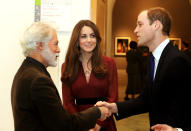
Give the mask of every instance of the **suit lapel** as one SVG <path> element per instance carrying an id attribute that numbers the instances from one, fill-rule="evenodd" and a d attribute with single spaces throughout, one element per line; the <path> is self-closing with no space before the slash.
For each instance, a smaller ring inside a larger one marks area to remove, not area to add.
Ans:
<path id="1" fill-rule="evenodd" d="M 159 60 L 158 66 L 156 72 L 154 82 L 154 84 L 157 83 L 157 82 L 159 79 L 161 75 L 159 74 L 163 72 L 161 70 L 164 65 L 165 67 L 164 62 L 165 60 L 169 50 L 170 50 L 171 46 L 173 46 L 171 42 L 170 41 L 164 49 Z"/>

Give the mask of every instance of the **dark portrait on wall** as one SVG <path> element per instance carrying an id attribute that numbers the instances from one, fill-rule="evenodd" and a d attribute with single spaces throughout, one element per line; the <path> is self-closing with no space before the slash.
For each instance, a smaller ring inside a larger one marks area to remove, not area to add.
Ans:
<path id="1" fill-rule="evenodd" d="M 127 51 L 128 51 L 130 47 L 129 46 L 130 41 L 130 37 L 116 37 L 115 40 L 115 55 L 118 56 L 125 56 Z"/>

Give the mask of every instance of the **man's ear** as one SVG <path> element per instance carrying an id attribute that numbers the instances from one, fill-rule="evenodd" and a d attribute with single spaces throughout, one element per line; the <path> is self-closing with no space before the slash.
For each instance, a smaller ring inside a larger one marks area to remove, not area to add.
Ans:
<path id="1" fill-rule="evenodd" d="M 154 21 L 153 25 L 155 30 L 157 30 L 161 29 L 162 31 L 162 25 L 160 21 L 159 20 L 155 20 L 157 21 Z"/>
<path id="2" fill-rule="evenodd" d="M 37 49 L 41 51 L 43 49 L 43 45 L 42 42 L 37 42 L 36 45 L 37 45 Z"/>

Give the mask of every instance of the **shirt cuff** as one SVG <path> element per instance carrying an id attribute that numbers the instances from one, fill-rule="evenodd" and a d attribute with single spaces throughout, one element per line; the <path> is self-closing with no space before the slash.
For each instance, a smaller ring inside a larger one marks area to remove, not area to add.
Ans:
<path id="1" fill-rule="evenodd" d="M 184 131 L 180 128 L 175 128 L 179 131 Z"/>

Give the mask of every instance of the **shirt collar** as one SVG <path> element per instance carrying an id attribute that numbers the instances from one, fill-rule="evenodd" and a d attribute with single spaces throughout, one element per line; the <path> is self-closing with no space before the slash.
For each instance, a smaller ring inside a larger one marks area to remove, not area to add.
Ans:
<path id="1" fill-rule="evenodd" d="M 166 46 L 170 41 L 168 38 L 166 39 L 160 44 L 158 46 L 152 53 L 155 59 L 155 60 L 159 61 L 161 55 L 163 51 Z"/>

